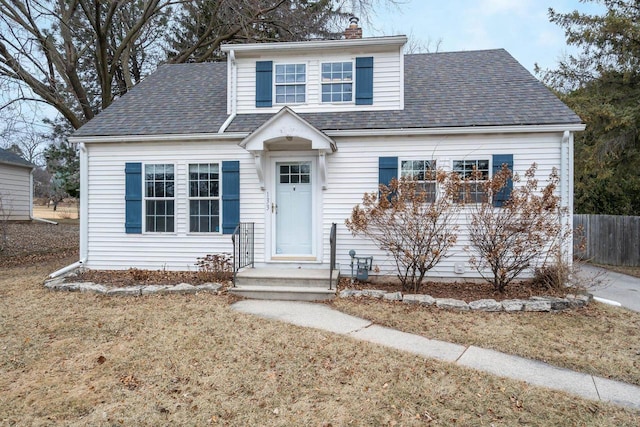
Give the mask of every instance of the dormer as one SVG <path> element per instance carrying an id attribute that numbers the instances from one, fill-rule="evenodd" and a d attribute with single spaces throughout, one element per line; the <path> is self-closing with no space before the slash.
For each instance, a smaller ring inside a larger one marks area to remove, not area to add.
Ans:
<path id="1" fill-rule="evenodd" d="M 274 113 L 286 106 L 298 113 L 385 110 L 402 110 L 404 106 L 404 87 L 403 80 L 404 66 L 402 49 L 407 40 L 404 35 L 390 37 L 353 38 L 299 42 L 237 44 L 222 44 L 222 51 L 227 52 L 228 99 L 227 106 L 228 114 Z"/>

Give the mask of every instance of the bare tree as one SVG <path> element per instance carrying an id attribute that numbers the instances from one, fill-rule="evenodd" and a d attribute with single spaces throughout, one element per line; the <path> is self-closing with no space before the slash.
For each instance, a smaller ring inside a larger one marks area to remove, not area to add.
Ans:
<path id="1" fill-rule="evenodd" d="M 6 89 L 0 97 L 0 110 L 20 102 L 41 102 L 54 107 L 73 129 L 77 129 L 133 86 L 147 73 L 154 69 L 163 56 L 167 34 L 181 31 L 180 20 L 172 20 L 172 15 L 192 17 L 198 28 L 191 35 L 173 46 L 170 62 L 205 61 L 215 58 L 221 42 L 258 40 L 260 33 L 267 40 L 288 40 L 292 34 L 299 39 L 302 33 L 308 36 L 330 29 L 331 17 L 342 18 L 348 13 L 340 8 L 346 1 L 321 0 L 313 2 L 294 0 L 108 0 L 0 0 L 0 87 Z M 361 11 L 370 10 L 377 2 L 394 3 L 397 0 L 355 0 Z M 304 14 L 293 13 L 301 10 L 309 12 Z"/>

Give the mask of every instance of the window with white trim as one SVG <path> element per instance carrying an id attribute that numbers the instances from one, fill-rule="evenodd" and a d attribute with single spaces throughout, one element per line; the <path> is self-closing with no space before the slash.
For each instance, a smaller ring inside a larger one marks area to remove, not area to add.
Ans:
<path id="1" fill-rule="evenodd" d="M 306 99 L 306 64 L 275 64 L 275 103 L 282 104 L 305 103 Z"/>
<path id="2" fill-rule="evenodd" d="M 416 181 L 426 195 L 428 202 L 433 202 L 436 198 L 437 187 L 436 182 L 436 160 L 403 160 L 401 163 L 401 177 L 410 180 Z"/>
<path id="3" fill-rule="evenodd" d="M 321 68 L 322 93 L 321 98 L 323 103 L 347 102 L 351 102 L 353 98 L 353 62 L 334 62 L 332 63 L 322 63 Z"/>
<path id="4" fill-rule="evenodd" d="M 487 196 L 484 187 L 490 175 L 489 171 L 490 163 L 488 159 L 478 159 L 476 160 L 454 160 L 452 164 L 454 173 L 458 173 L 464 181 L 464 185 L 460 191 L 460 201 L 467 203 L 481 203 Z"/>
<path id="5" fill-rule="evenodd" d="M 220 167 L 218 163 L 209 163 L 205 164 L 189 164 L 189 232 L 220 232 Z"/>
<path id="6" fill-rule="evenodd" d="M 173 164 L 145 164 L 145 195 L 144 199 L 145 213 L 145 232 L 174 232 L 175 213 L 175 168 Z"/>

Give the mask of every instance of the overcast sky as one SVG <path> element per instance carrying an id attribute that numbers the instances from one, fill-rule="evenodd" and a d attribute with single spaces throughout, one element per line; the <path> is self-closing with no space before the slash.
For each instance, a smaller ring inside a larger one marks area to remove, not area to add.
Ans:
<path id="1" fill-rule="evenodd" d="M 590 13 L 598 13 L 603 7 L 581 3 L 577 0 L 400 0 L 404 3 L 396 8 L 379 8 L 377 16 L 373 17 L 374 28 L 367 28 L 367 23 L 362 23 L 364 36 L 405 34 L 425 44 L 430 41 L 430 47 L 433 52 L 438 40 L 442 40 L 438 51 L 451 51 L 504 48 L 529 70 L 533 73 L 534 64 L 538 63 L 542 68 L 554 68 L 561 56 L 570 51 L 565 44 L 564 31 L 556 25 L 549 22 L 548 9 L 552 7 L 559 12 L 569 12 L 575 10 Z"/>

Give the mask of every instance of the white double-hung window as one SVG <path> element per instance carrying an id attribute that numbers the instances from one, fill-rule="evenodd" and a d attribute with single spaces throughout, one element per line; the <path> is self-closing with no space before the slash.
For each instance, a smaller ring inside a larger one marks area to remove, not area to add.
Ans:
<path id="1" fill-rule="evenodd" d="M 489 171 L 490 165 L 488 159 L 477 159 L 473 160 L 453 160 L 453 172 L 458 174 L 463 179 L 464 183 L 463 187 L 460 192 L 460 201 L 467 203 L 481 203 L 487 196 L 484 186 L 491 175 Z"/>
<path id="2" fill-rule="evenodd" d="M 278 104 L 283 104 L 306 103 L 306 64 L 275 64 L 275 102 Z"/>
<path id="3" fill-rule="evenodd" d="M 322 63 L 321 68 L 322 96 L 322 103 L 349 102 L 353 100 L 353 62 L 332 62 L 330 63 Z"/>
<path id="4" fill-rule="evenodd" d="M 435 201 L 437 189 L 436 180 L 436 160 L 403 160 L 401 163 L 401 177 L 415 181 L 417 184 L 426 195 L 426 201 L 431 202 Z"/>
<path id="5" fill-rule="evenodd" d="M 216 163 L 208 163 L 204 164 L 189 164 L 189 232 L 220 232 L 220 166 Z"/>
<path id="6" fill-rule="evenodd" d="M 175 211 L 174 207 L 175 203 L 175 168 L 173 164 L 145 164 L 145 195 L 144 199 L 145 213 L 145 232 L 174 232 L 175 228 Z"/>

